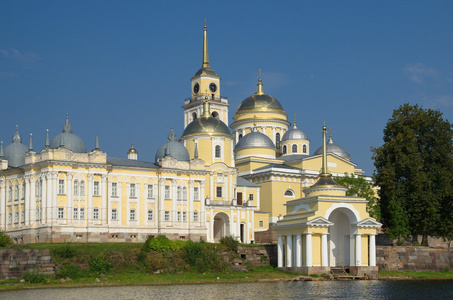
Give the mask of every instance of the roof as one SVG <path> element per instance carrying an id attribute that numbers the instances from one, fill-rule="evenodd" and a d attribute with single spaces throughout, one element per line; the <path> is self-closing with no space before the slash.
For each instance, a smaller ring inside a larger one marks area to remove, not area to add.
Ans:
<path id="1" fill-rule="evenodd" d="M 114 166 L 134 167 L 143 168 L 147 168 L 156 169 L 159 167 L 152 162 L 149 162 L 137 160 L 133 160 L 124 158 L 120 158 L 108 157 L 106 162 Z"/>
<path id="2" fill-rule="evenodd" d="M 302 161 L 303 160 L 311 156 L 307 154 L 286 154 L 279 157 L 279 159 L 281 159 L 285 161 L 286 162 Z"/>
<path id="3" fill-rule="evenodd" d="M 261 186 L 250 181 L 238 176 L 237 179 L 237 186 L 254 187 L 259 187 Z"/>
<path id="4" fill-rule="evenodd" d="M 292 170 L 300 170 L 300 168 L 298 168 L 282 164 L 271 164 L 266 166 L 265 166 L 252 170 L 255 171 L 260 170 L 264 170 L 270 168 L 276 168 Z"/>

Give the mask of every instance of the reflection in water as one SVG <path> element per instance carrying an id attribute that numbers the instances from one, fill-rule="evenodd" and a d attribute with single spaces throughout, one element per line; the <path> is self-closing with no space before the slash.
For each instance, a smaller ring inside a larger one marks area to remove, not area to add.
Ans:
<path id="1" fill-rule="evenodd" d="M 397 281 L 327 281 L 305 282 L 280 282 L 258 283 L 229 283 L 207 284 L 178 285 L 144 286 L 105 287 L 73 288 L 27 290 L 9 291 L 0 291 L 0 299 L 7 299 L 11 300 L 18 299 L 43 299 L 47 300 L 60 299 L 68 300 L 77 299 L 106 299 L 110 300 L 125 299 L 181 299 L 185 300 L 194 299 L 211 299 L 215 300 L 224 299 L 257 299 L 261 300 L 272 299 L 407 299 L 453 299 L 453 280 L 399 280 Z"/>

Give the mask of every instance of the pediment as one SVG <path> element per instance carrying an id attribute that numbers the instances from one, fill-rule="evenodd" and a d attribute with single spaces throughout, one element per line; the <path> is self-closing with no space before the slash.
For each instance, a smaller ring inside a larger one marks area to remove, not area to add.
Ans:
<path id="1" fill-rule="evenodd" d="M 373 219 L 369 218 L 367 218 L 357 223 L 357 227 L 364 228 L 379 228 L 383 225 L 382 224 Z"/>
<path id="2" fill-rule="evenodd" d="M 318 217 L 314 219 L 306 222 L 307 226 L 318 227 L 327 227 L 332 226 L 335 224 L 322 217 Z"/>

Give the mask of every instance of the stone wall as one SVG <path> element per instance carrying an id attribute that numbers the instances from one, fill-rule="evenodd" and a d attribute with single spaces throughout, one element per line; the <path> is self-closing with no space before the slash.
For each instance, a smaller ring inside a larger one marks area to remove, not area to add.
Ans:
<path id="1" fill-rule="evenodd" d="M 21 278 L 23 271 L 35 271 L 44 274 L 53 274 L 55 265 L 50 256 L 50 250 L 22 249 L 0 249 L 0 279 L 17 278 Z"/>
<path id="2" fill-rule="evenodd" d="M 447 268 L 453 271 L 453 249 L 445 248 L 436 248 L 407 246 L 376 246 L 376 253 L 377 257 L 376 262 L 380 270 L 395 270 L 418 271 L 442 271 Z"/>
<path id="3" fill-rule="evenodd" d="M 246 263 L 248 263 L 255 267 L 258 266 L 267 266 L 271 264 L 276 266 L 277 262 L 277 249 L 276 245 L 265 245 L 257 247 L 248 247 L 238 246 L 238 253 L 240 258 L 234 260 L 234 265 L 239 268 Z"/>

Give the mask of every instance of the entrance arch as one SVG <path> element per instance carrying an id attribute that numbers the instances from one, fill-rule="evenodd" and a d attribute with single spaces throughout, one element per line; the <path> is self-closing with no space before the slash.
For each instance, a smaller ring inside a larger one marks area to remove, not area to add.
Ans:
<path id="1" fill-rule="evenodd" d="M 223 237 L 229 235 L 229 217 L 226 213 L 220 212 L 215 215 L 214 220 L 213 229 L 214 237 L 214 241 L 218 241 Z"/>
<path id="2" fill-rule="evenodd" d="M 351 266 L 351 251 L 353 251 L 353 245 L 351 249 L 351 234 L 353 234 L 352 230 L 353 226 L 351 225 L 357 223 L 355 212 L 347 208 L 343 207 L 339 207 L 331 211 L 329 215 L 328 220 L 335 224 L 329 228 L 329 233 L 330 239 L 329 246 L 330 250 L 329 265 L 332 266 Z"/>

